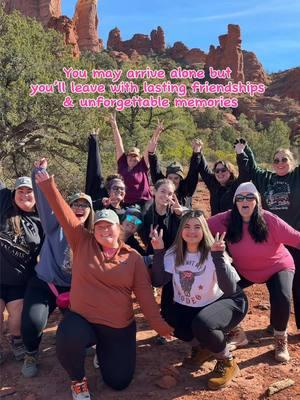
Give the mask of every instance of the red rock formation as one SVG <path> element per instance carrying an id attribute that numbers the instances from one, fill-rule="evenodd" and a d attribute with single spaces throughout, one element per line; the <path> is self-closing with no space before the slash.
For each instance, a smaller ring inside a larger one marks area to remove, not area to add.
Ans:
<path id="1" fill-rule="evenodd" d="M 259 62 L 256 56 L 253 52 L 249 52 L 244 50 L 241 52 L 243 53 L 244 61 L 244 69 L 245 81 L 250 81 L 257 82 L 268 83 L 269 79 L 263 68 L 262 64 Z"/>
<path id="2" fill-rule="evenodd" d="M 172 47 L 166 51 L 169 57 L 176 61 L 182 61 L 188 53 L 189 51 L 188 47 L 186 45 L 179 41 L 178 41 L 174 43 L 173 47 Z"/>
<path id="3" fill-rule="evenodd" d="M 23 15 L 35 18 L 39 21 L 46 27 L 51 17 L 61 17 L 61 0 L 4 0 L 4 3 L 6 12 L 11 12 L 16 9 L 20 11 Z"/>
<path id="4" fill-rule="evenodd" d="M 228 24 L 228 34 L 219 36 L 219 41 L 220 45 L 216 49 L 214 46 L 210 46 L 209 53 L 207 57 L 207 67 L 213 66 L 216 69 L 226 69 L 226 67 L 230 67 L 232 71 L 231 75 L 233 80 L 237 82 L 238 80 L 244 81 L 244 75 L 243 54 L 241 48 L 241 42 L 240 27 L 237 25 Z"/>
<path id="5" fill-rule="evenodd" d="M 120 31 L 117 27 L 112 30 L 109 33 L 107 44 L 107 48 L 108 50 L 123 51 L 123 43 L 121 37 Z"/>
<path id="6" fill-rule="evenodd" d="M 165 37 L 163 29 L 159 26 L 158 25 L 157 30 L 152 30 L 151 35 L 150 33 L 151 41 L 151 46 L 155 54 L 161 54 L 165 52 Z"/>
<path id="7" fill-rule="evenodd" d="M 200 64 L 205 64 L 207 56 L 206 55 L 203 51 L 197 48 L 193 48 L 188 51 L 184 58 L 184 62 L 189 65 Z"/>
<path id="8" fill-rule="evenodd" d="M 126 53 L 131 50 L 136 50 L 139 54 L 144 55 L 148 55 L 152 53 L 151 41 L 148 35 L 140 34 L 135 34 L 131 39 L 123 42 L 124 50 Z"/>
<path id="9" fill-rule="evenodd" d="M 291 69 L 280 73 L 274 74 L 272 82 L 268 88 L 265 94 L 268 96 L 272 96 L 276 95 L 282 98 L 287 97 L 300 101 L 300 67 L 296 67 L 298 68 Z"/>
<path id="10" fill-rule="evenodd" d="M 98 23 L 97 6 L 98 0 L 78 0 L 76 6 L 74 18 L 75 25 L 78 36 L 78 43 L 80 50 L 89 50 L 93 52 L 99 52 L 100 50 L 97 28 L 98 28 Z"/>
<path id="11" fill-rule="evenodd" d="M 54 17 L 53 17 L 49 20 L 48 24 L 48 28 L 54 29 L 57 31 L 61 32 L 64 36 L 64 40 L 67 45 L 72 45 L 72 53 L 74 57 L 79 57 L 80 53 L 80 52 L 78 44 L 78 37 L 74 22 L 69 18 L 66 16 L 62 16 L 58 18 Z"/>

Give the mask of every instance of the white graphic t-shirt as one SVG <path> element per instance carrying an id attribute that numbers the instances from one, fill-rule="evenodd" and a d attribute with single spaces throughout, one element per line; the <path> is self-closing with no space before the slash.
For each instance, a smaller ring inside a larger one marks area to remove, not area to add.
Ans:
<path id="1" fill-rule="evenodd" d="M 174 301 L 183 305 L 194 307 L 202 307 L 212 303 L 221 297 L 223 293 L 218 285 L 214 262 L 210 253 L 204 263 L 200 265 L 200 252 L 196 253 L 191 253 L 187 252 L 184 264 L 179 266 L 175 267 L 175 253 L 167 253 L 164 258 L 164 265 L 165 271 L 171 273 L 173 276 Z M 237 281 L 239 280 L 238 273 L 237 275 Z"/>

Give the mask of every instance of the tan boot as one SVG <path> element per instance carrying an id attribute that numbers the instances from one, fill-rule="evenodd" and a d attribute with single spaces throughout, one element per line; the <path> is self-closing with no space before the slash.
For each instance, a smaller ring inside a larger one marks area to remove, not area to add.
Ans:
<path id="1" fill-rule="evenodd" d="M 285 335 L 274 335 L 275 347 L 275 359 L 280 362 L 287 362 L 291 359 L 290 358 L 288 350 L 288 339 L 287 334 L 283 334 Z"/>
<path id="2" fill-rule="evenodd" d="M 183 360 L 183 365 L 190 366 L 198 367 L 200 368 L 206 361 L 210 361 L 214 359 L 215 358 L 213 354 L 209 350 L 205 349 L 200 346 L 193 346 L 191 351 L 191 355 Z"/>
<path id="3" fill-rule="evenodd" d="M 240 371 L 238 366 L 234 358 L 230 359 L 218 360 L 213 372 L 214 372 L 214 377 L 210 378 L 208 381 L 208 387 L 213 390 L 217 390 L 222 388 L 226 386 L 231 382 L 233 378 L 240 375 Z"/>

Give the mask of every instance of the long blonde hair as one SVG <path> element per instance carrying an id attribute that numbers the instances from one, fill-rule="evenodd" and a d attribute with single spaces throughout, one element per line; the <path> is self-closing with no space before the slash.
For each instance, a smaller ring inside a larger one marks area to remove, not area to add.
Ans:
<path id="1" fill-rule="evenodd" d="M 183 215 L 177 233 L 176 237 L 173 244 L 167 253 L 171 253 L 175 254 L 175 267 L 183 264 L 185 259 L 187 250 L 187 246 L 186 242 L 182 239 L 182 232 L 186 223 L 191 219 L 194 218 L 198 220 L 200 224 L 203 233 L 203 237 L 201 241 L 198 246 L 198 249 L 200 253 L 200 264 L 203 264 L 207 258 L 210 252 L 211 247 L 214 242 L 214 239 L 207 224 L 204 214 L 201 210 L 197 210 L 193 211 L 189 211 Z"/>

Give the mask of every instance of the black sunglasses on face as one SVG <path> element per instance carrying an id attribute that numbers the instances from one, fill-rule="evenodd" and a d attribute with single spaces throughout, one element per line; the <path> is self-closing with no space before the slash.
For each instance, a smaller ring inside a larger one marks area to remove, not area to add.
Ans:
<path id="1" fill-rule="evenodd" d="M 243 202 L 241 201 L 245 200 L 248 202 L 252 202 L 250 201 L 256 200 L 256 196 L 253 194 L 250 193 L 246 195 L 241 195 L 241 194 L 236 196 L 235 199 L 236 202 Z"/>
<path id="2" fill-rule="evenodd" d="M 218 168 L 214 169 L 214 173 L 218 174 L 219 173 L 224 173 L 229 170 L 225 167 L 222 168 Z"/>
<path id="3" fill-rule="evenodd" d="M 274 164 L 279 164 L 280 162 L 285 163 L 289 162 L 288 161 L 288 158 L 286 157 L 281 158 L 283 159 L 275 158 L 273 161 Z"/>

